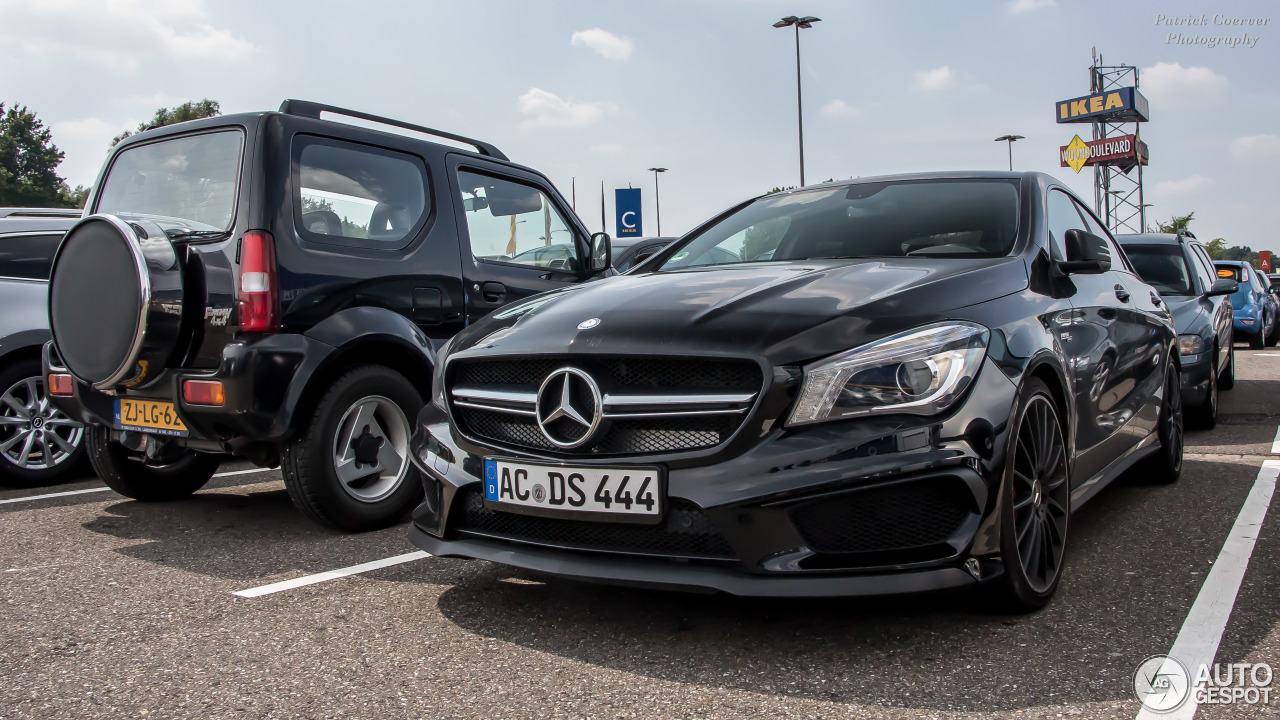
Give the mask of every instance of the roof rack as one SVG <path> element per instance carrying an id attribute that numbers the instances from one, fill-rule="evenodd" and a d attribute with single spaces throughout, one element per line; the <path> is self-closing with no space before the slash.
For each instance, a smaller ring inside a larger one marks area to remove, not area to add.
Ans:
<path id="1" fill-rule="evenodd" d="M 410 130 L 474 146 L 480 154 L 505 161 L 510 159 L 492 144 L 471 138 L 371 114 L 324 104 L 294 99 L 287 99 L 280 104 L 279 112 L 296 116 L 320 119 L 321 112 L 327 112 L 342 116 L 356 118 Z"/>
<path id="2" fill-rule="evenodd" d="M 0 208 L 0 217 L 23 217 L 46 218 L 60 218 L 79 217 L 83 214 L 81 209 L 58 208 Z"/>
<path id="3" fill-rule="evenodd" d="M 1187 237 L 1193 240 L 1197 240 L 1196 236 L 1190 231 L 1186 229 L 1181 229 L 1176 232 L 1176 236 L 1179 238 Z"/>

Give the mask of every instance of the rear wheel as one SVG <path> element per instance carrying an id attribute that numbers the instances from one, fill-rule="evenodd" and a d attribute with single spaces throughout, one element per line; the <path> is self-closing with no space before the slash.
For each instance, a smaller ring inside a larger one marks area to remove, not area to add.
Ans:
<path id="1" fill-rule="evenodd" d="M 1226 366 L 1221 372 L 1217 379 L 1217 383 L 1220 390 L 1229 390 L 1233 388 L 1235 383 L 1235 373 L 1236 367 L 1235 362 L 1234 337 L 1228 346 L 1228 356 Z"/>
<path id="2" fill-rule="evenodd" d="M 82 425 L 66 416 L 49 402 L 40 363 L 36 358 L 16 362 L 0 370 L 0 484 L 15 487 L 31 487 L 54 483 L 82 468 L 85 454 L 82 444 L 84 430 Z"/>
<path id="3" fill-rule="evenodd" d="M 211 478 L 219 466 L 221 458 L 215 455 L 186 451 L 175 460 L 161 464 L 149 462 L 110 439 L 110 429 L 103 426 L 90 426 L 86 431 L 88 456 L 94 470 L 107 486 L 119 494 L 143 502 L 172 501 L 188 497 L 204 486 Z"/>
<path id="4" fill-rule="evenodd" d="M 1266 347 L 1274 347 L 1280 339 L 1280 318 L 1273 315 L 1269 331 L 1264 331 L 1264 339 Z"/>
<path id="5" fill-rule="evenodd" d="M 421 480 L 409 459 L 408 441 L 412 433 L 412 422 L 424 404 L 415 387 L 403 376 L 387 367 L 367 365 L 353 368 L 338 378 L 321 398 L 310 417 L 300 429 L 297 438 L 283 448 L 281 457 L 286 486 L 295 505 L 305 514 L 321 524 L 348 531 L 365 531 L 385 527 L 398 521 L 422 496 Z"/>
<path id="6" fill-rule="evenodd" d="M 1264 330 L 1262 328 L 1257 332 L 1247 336 L 1249 347 L 1252 349 L 1263 349 L 1265 345 Z"/>
<path id="7" fill-rule="evenodd" d="M 1053 398 L 1043 381 L 1032 377 L 1019 394 L 1019 408 L 1007 449 L 1000 507 L 1001 555 L 1004 568 L 997 589 L 1005 605 L 1018 613 L 1038 610 L 1048 603 L 1058 586 L 1066 547 L 1070 510 L 1070 489 L 1065 435 Z"/>

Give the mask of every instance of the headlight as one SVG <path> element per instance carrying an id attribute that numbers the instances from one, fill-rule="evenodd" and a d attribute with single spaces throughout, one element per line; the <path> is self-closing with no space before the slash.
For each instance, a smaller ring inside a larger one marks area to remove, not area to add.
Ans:
<path id="1" fill-rule="evenodd" d="M 1204 352 L 1206 348 L 1204 340 L 1199 335 L 1180 335 L 1178 339 L 1179 349 L 1181 355 L 1192 355 Z"/>
<path id="2" fill-rule="evenodd" d="M 445 362 L 453 340 L 451 336 L 436 352 L 436 361 L 433 369 L 432 386 L 432 403 L 443 410 L 447 410 L 445 398 L 444 383 L 444 372 Z"/>
<path id="3" fill-rule="evenodd" d="M 804 368 L 804 384 L 788 426 L 875 413 L 904 413 L 931 415 L 945 411 L 970 387 L 984 358 L 990 331 L 979 325 L 962 322 L 950 322 L 920 328 L 890 337 L 814 363 Z"/>

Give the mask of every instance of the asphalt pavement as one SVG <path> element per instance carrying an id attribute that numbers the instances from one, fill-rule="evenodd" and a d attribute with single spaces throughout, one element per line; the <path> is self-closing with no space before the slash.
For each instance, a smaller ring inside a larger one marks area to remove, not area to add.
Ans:
<path id="1" fill-rule="evenodd" d="M 91 476 L 46 489 L 0 490 L 0 719 L 17 718 L 949 718 L 1137 718 L 1141 707 L 1132 694 L 1133 674 L 1145 657 L 1170 652 L 1267 460 L 1280 460 L 1280 352 L 1238 349 L 1238 387 L 1223 394 L 1221 423 L 1212 431 L 1188 432 L 1185 474 L 1174 486 L 1149 485 L 1137 474 L 1111 486 L 1074 516 L 1064 582 L 1051 606 L 1033 615 L 1003 616 L 975 593 L 874 600 L 755 600 L 607 587 L 546 579 L 486 563 L 425 557 L 409 544 L 405 525 L 359 536 L 314 526 L 291 507 L 278 472 L 229 462 L 211 484 L 186 502 L 142 505 L 112 493 Z M 1217 662 L 1280 664 L 1280 517 L 1272 515 L 1261 526 L 1221 639 Z M 1280 696 L 1263 705 L 1200 706 L 1199 718 L 1280 717 Z"/>

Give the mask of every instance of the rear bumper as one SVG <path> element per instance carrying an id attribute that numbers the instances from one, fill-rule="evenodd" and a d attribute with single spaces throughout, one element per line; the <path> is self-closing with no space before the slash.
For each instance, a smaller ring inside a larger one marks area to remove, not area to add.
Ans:
<path id="1" fill-rule="evenodd" d="M 127 396 L 173 402 L 178 415 L 189 430 L 189 437 L 172 439 L 180 445 L 205 450 L 236 452 L 254 441 L 278 441 L 290 435 L 293 413 L 304 390 L 307 380 L 336 349 L 301 334 L 280 334 L 226 346 L 218 368 L 214 370 L 165 370 L 153 383 L 135 391 L 128 391 Z M 76 381 L 74 396 L 51 397 L 52 403 L 69 416 L 86 423 L 115 427 L 115 396 L 92 389 L 89 385 Z M 188 379 L 219 380 L 224 384 L 226 402 L 220 407 L 192 405 L 182 401 L 182 382 Z M 50 360 L 50 343 L 45 345 L 43 357 L 44 373 L 61 370 Z"/>
<path id="2" fill-rule="evenodd" d="M 528 547 L 515 548 L 509 543 L 479 539 L 441 540 L 411 525 L 410 539 L 417 547 L 437 556 L 486 560 L 565 578 L 608 584 L 697 592 L 722 592 L 743 596 L 782 597 L 848 597 L 910 594 L 960 589 L 977 585 L 977 581 L 963 570 L 952 567 L 893 573 L 850 576 L 766 576 L 752 575 L 735 568 L 665 560 L 637 560 L 615 557 L 605 557 Z"/>

